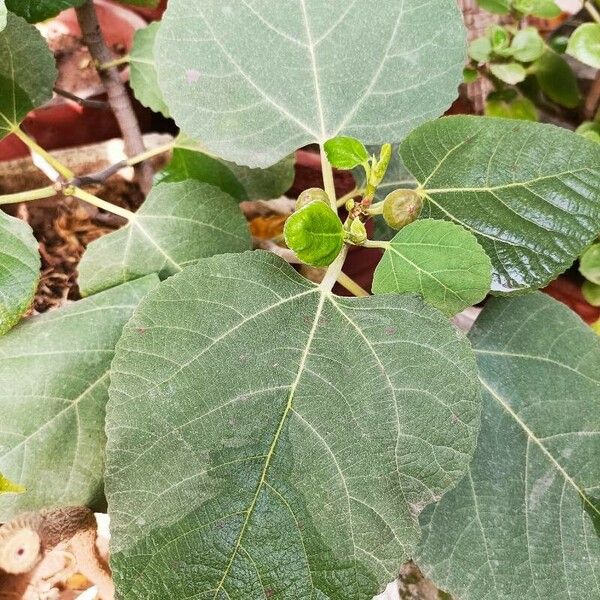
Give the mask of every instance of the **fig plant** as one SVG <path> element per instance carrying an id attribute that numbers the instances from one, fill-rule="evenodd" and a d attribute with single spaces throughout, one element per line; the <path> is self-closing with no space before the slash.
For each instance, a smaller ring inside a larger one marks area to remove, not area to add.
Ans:
<path id="1" fill-rule="evenodd" d="M 498 118 L 460 116 L 437 119 L 454 100 L 466 57 L 466 36 L 454 0 L 367 1 L 171 0 L 163 21 L 138 35 L 131 57 L 135 94 L 145 103 L 172 116 L 185 134 L 168 147 L 175 155 L 136 214 L 99 199 L 84 188 L 100 175 L 78 177 L 35 143 L 19 126 L 26 113 L 50 98 L 55 74 L 50 53 L 34 27 L 12 12 L 0 37 L 0 134 L 16 134 L 61 176 L 49 187 L 0 197 L 1 204 L 70 195 L 125 218 L 127 225 L 89 245 L 80 265 L 82 300 L 16 324 L 32 299 L 39 263 L 31 230 L 22 222 L 0 212 L 0 274 L 3 335 L 0 339 L 0 471 L 24 493 L 0 495 L 0 521 L 28 512 L 72 505 L 102 508 L 105 496 L 111 520 L 111 564 L 117 597 L 124 599 L 369 599 L 395 578 L 402 563 L 412 558 L 434 582 L 458 599 L 588 598 L 600 593 L 600 411 L 600 340 L 574 313 L 537 291 L 564 271 L 600 234 L 600 145 L 557 126 Z M 290 154 L 309 143 L 320 146 L 323 187 L 304 191 L 285 227 L 286 242 L 302 261 L 325 270 L 319 284 L 307 280 L 277 255 L 250 249 L 250 237 L 237 203 L 248 198 L 275 197 L 290 186 Z M 342 272 L 350 247 L 378 247 L 384 250 L 369 297 Z M 484 299 L 492 293 L 468 338 L 448 318 Z M 357 171 L 357 190 L 338 199 L 332 168 Z M 397 230 L 390 241 L 369 237 L 370 219 Z M 360 298 L 339 297 L 332 290 L 338 279 Z M 37 2 L 52 11 L 76 3 Z M 166 148 L 129 158 L 131 166 Z"/>

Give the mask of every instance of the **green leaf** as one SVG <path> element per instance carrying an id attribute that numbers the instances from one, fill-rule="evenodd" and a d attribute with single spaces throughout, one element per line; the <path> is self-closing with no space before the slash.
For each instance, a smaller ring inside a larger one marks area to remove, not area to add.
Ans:
<path id="1" fill-rule="evenodd" d="M 6 6 L 11 12 L 24 18 L 30 23 L 35 23 L 46 20 L 59 14 L 62 10 L 83 5 L 86 0 L 5 0 Z"/>
<path id="2" fill-rule="evenodd" d="M 586 301 L 593 306 L 600 307 L 600 284 L 596 284 L 590 281 L 585 281 L 582 286 L 582 293 Z"/>
<path id="3" fill-rule="evenodd" d="M 341 251 L 344 240 L 344 234 L 342 224 L 337 214 L 332 210 L 330 206 L 321 201 L 316 200 L 308 203 L 292 214 L 286 221 L 284 228 L 285 239 L 287 246 L 295 252 L 300 260 L 313 266 L 320 267 L 327 266 L 332 263 Z"/>
<path id="4" fill-rule="evenodd" d="M 53 56 L 44 39 L 34 26 L 27 23 L 21 18 L 9 13 L 6 28 L 0 32 L 0 139 L 6 136 L 19 124 L 29 111 L 43 104 L 52 98 L 52 92 L 57 73 Z"/>
<path id="5" fill-rule="evenodd" d="M 509 14 L 511 7 L 511 0 L 477 0 L 477 4 L 483 9 L 496 14 L 505 15 Z"/>
<path id="6" fill-rule="evenodd" d="M 188 139 L 179 138 L 172 159 L 162 172 L 157 175 L 157 182 L 177 182 L 192 179 L 213 185 L 240 201 L 278 198 L 291 188 L 294 178 L 294 159 L 293 155 L 266 169 L 253 169 L 223 160 L 205 153 L 200 145 Z"/>
<path id="7" fill-rule="evenodd" d="M 449 219 L 473 231 L 490 258 L 494 269 L 492 291 L 506 293 L 544 286 L 569 267 L 582 250 L 594 240 L 600 229 L 600 204 L 597 191 L 600 186 L 600 149 L 598 145 L 562 128 L 523 121 L 465 116 L 443 118 L 419 127 L 401 145 L 400 150 L 403 160 L 425 190 L 428 199 L 421 216 Z"/>
<path id="8" fill-rule="evenodd" d="M 5 5 L 4 0 L 0 0 L 0 33 L 6 27 L 7 21 L 7 10 Z"/>
<path id="9" fill-rule="evenodd" d="M 490 40 L 487 36 L 483 36 L 471 41 L 468 47 L 468 56 L 477 62 L 486 62 L 489 60 L 492 50 L 492 45 Z"/>
<path id="10" fill-rule="evenodd" d="M 107 492 L 111 514 L 111 564 L 120 599 L 156 598 L 178 600 L 187 597 L 296 600 L 303 598 L 370 600 L 377 590 L 397 576 L 399 565 L 410 556 L 419 536 L 416 514 L 461 478 L 473 450 L 478 427 L 479 391 L 471 349 L 444 316 L 412 296 L 386 296 L 355 299 L 338 298 L 305 280 L 279 257 L 263 252 L 207 258 L 166 282 L 142 304 L 125 330 L 114 361 L 107 419 Z"/>
<path id="11" fill-rule="evenodd" d="M 162 280 L 180 271 L 186 266 L 202 258 L 225 252 L 240 252 L 250 248 L 250 237 L 246 221 L 235 200 L 215 187 L 191 180 L 178 183 L 162 184 L 154 187 L 145 202 L 128 225 L 91 243 L 88 247 L 79 266 L 79 284 L 82 294 L 86 296 L 133 279 L 156 272 Z"/>
<path id="12" fill-rule="evenodd" d="M 367 162 L 369 158 L 369 153 L 361 141 L 351 137 L 338 137 L 328 140 L 324 145 L 325 153 L 330 164 L 339 169 L 350 170 Z"/>
<path id="13" fill-rule="evenodd" d="M 584 23 L 578 27 L 571 36 L 568 43 L 566 52 L 584 63 L 596 69 L 600 68 L 600 24 L 596 23 Z"/>
<path id="14" fill-rule="evenodd" d="M 560 16 L 561 10 L 554 0 L 533 0 L 532 5 L 528 13 L 536 17 L 547 19 L 552 19 Z"/>
<path id="15" fill-rule="evenodd" d="M 466 67 L 463 70 L 463 79 L 464 83 L 472 83 L 476 81 L 477 81 L 479 75 L 477 70 L 472 68 Z"/>
<path id="16" fill-rule="evenodd" d="M 496 299 L 486 306 L 471 335 L 484 391 L 484 409 L 475 457 L 463 482 L 421 517 L 424 535 L 416 560 L 428 578 L 460 600 L 522 600 L 528 597 L 549 600 L 596 598 L 600 592 L 597 570 L 600 560 L 598 484 L 600 480 L 600 416 L 597 403 L 600 396 L 600 339 L 569 309 L 546 295 L 538 293 L 513 299 Z"/>
<path id="17" fill-rule="evenodd" d="M 517 97 L 516 99 L 509 101 L 501 99 L 487 99 L 484 109 L 485 115 L 491 117 L 498 117 L 523 120 L 538 121 L 538 114 L 534 103 L 526 97 Z"/>
<path id="18" fill-rule="evenodd" d="M 510 85 L 514 85 L 525 80 L 527 74 L 525 68 L 519 63 L 514 62 L 510 63 L 494 63 L 490 64 L 489 69 L 493 75 L 502 81 Z"/>
<path id="19" fill-rule="evenodd" d="M 535 27 L 527 27 L 518 31 L 515 35 L 511 43 L 512 54 L 516 61 L 531 62 L 541 57 L 545 49 L 545 44 L 543 39 Z"/>
<path id="20" fill-rule="evenodd" d="M 451 316 L 484 299 L 490 288 L 491 280 L 491 265 L 490 260 L 474 235 L 462 227 L 449 222 L 428 219 L 415 222 L 402 229 L 392 240 L 375 272 L 373 283 L 373 294 L 414 292 L 420 294 L 424 300 L 447 315 Z"/>
<path id="21" fill-rule="evenodd" d="M 105 404 L 108 397 L 109 371 L 115 345 L 125 324 L 142 297 L 159 282 L 153 276 L 132 282 L 93 297 L 26 320 L 0 339 L 0 413 L 3 417 L 0 432 L 0 471 L 28 488 L 28 493 L 22 496 L 0 496 L 0 521 L 6 521 L 23 511 L 57 506 L 78 505 L 98 506 L 102 499 L 105 436 L 104 429 Z"/>
<path id="22" fill-rule="evenodd" d="M 25 493 L 27 490 L 24 486 L 14 483 L 5 477 L 0 472 L 0 495 L 8 493 L 19 494 Z"/>
<path id="23" fill-rule="evenodd" d="M 568 63 L 558 54 L 553 51 L 548 50 L 534 63 L 535 75 L 541 89 L 548 98 L 567 108 L 573 108 L 579 105 L 582 98 L 576 77 Z"/>
<path id="24" fill-rule="evenodd" d="M 119 2 L 126 5 L 143 7 L 150 8 L 155 8 L 159 6 L 161 0 L 116 0 Z"/>
<path id="25" fill-rule="evenodd" d="M 370 0 L 315 2 L 208 0 L 191 3 L 187 0 L 170 0 L 158 34 L 156 55 L 159 82 L 169 108 L 181 130 L 202 141 L 212 153 L 242 165 L 268 167 L 306 144 L 323 143 L 338 136 L 354 136 L 368 145 L 402 139 L 416 125 L 443 113 L 455 98 L 462 75 L 465 49 L 465 35 L 461 16 L 454 0 L 432 0 L 424 12 L 420 0 L 378 3 L 375 11 Z"/>
<path id="26" fill-rule="evenodd" d="M 22 220 L 8 216 L 0 210 L 0 335 L 4 334 L 19 321 L 21 317 L 28 309 L 33 301 L 40 275 L 41 262 L 38 250 L 38 244 L 29 225 Z"/>
<path id="27" fill-rule="evenodd" d="M 579 270 L 584 277 L 593 283 L 600 284 L 600 243 L 596 243 L 587 248 L 580 258 Z"/>
<path id="28" fill-rule="evenodd" d="M 155 22 L 142 29 L 138 30 L 135 34 L 133 45 L 130 54 L 130 83 L 136 97 L 141 104 L 167 117 L 169 116 L 169 110 L 164 100 L 159 87 L 154 56 L 155 37 L 160 26 L 160 22 Z"/>

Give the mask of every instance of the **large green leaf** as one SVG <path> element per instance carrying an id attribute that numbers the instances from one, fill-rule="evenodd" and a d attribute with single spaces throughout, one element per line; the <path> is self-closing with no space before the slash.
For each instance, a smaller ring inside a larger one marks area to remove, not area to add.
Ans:
<path id="1" fill-rule="evenodd" d="M 374 274 L 373 293 L 403 293 L 410 292 L 419 293 L 423 299 L 448 315 L 453 315 L 484 299 L 490 288 L 491 280 L 491 265 L 490 260 L 474 235 L 459 225 L 439 220 L 426 219 L 414 222 L 402 229 L 392 240 Z"/>
<path id="2" fill-rule="evenodd" d="M 142 29 L 138 30 L 135 34 L 133 46 L 130 55 L 130 83 L 136 97 L 141 104 L 168 117 L 169 111 L 161 92 L 158 83 L 154 54 L 155 38 L 160 26 L 160 22 L 155 22 Z"/>
<path id="3" fill-rule="evenodd" d="M 21 18 L 9 13 L 6 28 L 0 32 L 0 139 L 8 134 L 19 124 L 29 111 L 51 99 L 53 87 L 57 74 L 54 58 L 44 39 L 34 26 L 27 23 Z"/>
<path id="4" fill-rule="evenodd" d="M 600 23 L 584 23 L 575 30 L 569 39 L 566 52 L 584 63 L 597 69 L 600 68 Z"/>
<path id="5" fill-rule="evenodd" d="M 473 231 L 491 259 L 494 271 L 492 289 L 497 292 L 512 292 L 545 285 L 570 266 L 585 246 L 592 242 L 600 230 L 600 146 L 564 129 L 530 122 L 506 119 L 459 116 L 441 119 L 418 128 L 401 144 L 400 151 L 405 164 L 415 176 L 429 199 L 422 212 L 423 216 L 450 219 Z"/>
<path id="6" fill-rule="evenodd" d="M 86 0 L 5 0 L 7 8 L 13 13 L 22 17 L 31 23 L 36 23 L 50 18 L 55 16 L 60 12 L 69 8 L 76 7 L 83 5 Z"/>
<path id="7" fill-rule="evenodd" d="M 113 572 L 121 599 L 248 598 L 369 600 L 381 584 L 393 580 L 402 561 L 410 556 L 419 536 L 416 515 L 461 478 L 474 448 L 480 408 L 474 361 L 467 342 L 442 315 L 413 296 L 386 296 L 355 299 L 338 298 L 301 278 L 288 264 L 272 254 L 259 252 L 207 258 L 167 281 L 144 302 L 126 328 L 115 357 L 107 416 L 108 452 L 107 490 L 111 512 Z"/>
<path id="8" fill-rule="evenodd" d="M 35 510 L 46 507 L 70 505 L 96 505 L 102 498 L 105 404 L 108 396 L 109 370 L 115 346 L 124 325 L 140 300 L 158 281 L 154 275 L 45 314 L 28 319 L 0 339 L 0 412 L 2 419 L 0 430 L 0 471 L 8 478 L 26 487 L 28 491 L 21 496 L 0 496 L 0 521 L 7 521 L 23 510 Z"/>
<path id="9" fill-rule="evenodd" d="M 253 169 L 235 164 L 207 154 L 200 144 L 185 138 L 179 138 L 173 153 L 172 160 L 157 177 L 158 182 L 174 182 L 192 179 L 208 183 L 217 187 L 240 201 L 278 198 L 288 191 L 294 181 L 294 156 L 290 155 L 278 163 L 266 169 Z"/>
<path id="10" fill-rule="evenodd" d="M 41 263 L 38 248 L 38 244 L 29 225 L 22 220 L 8 216 L 0 210 L 0 336 L 16 324 L 32 303 L 35 293 L 40 274 Z"/>
<path id="11" fill-rule="evenodd" d="M 460 14 L 454 0 L 430 0 L 425 11 L 418 0 L 373 3 L 369 0 L 296 0 L 288 3 L 277 0 L 206 0 L 192 4 L 187 0 L 171 0 L 157 36 L 156 58 L 161 88 L 172 113 L 182 129 L 202 141 L 213 153 L 241 164 L 264 167 L 273 164 L 301 146 L 343 135 L 353 136 L 368 144 L 400 140 L 415 126 L 444 112 L 456 96 L 465 56 L 465 36 Z"/>
<path id="12" fill-rule="evenodd" d="M 417 559 L 426 574 L 458 600 L 588 599 L 600 597 L 600 460 L 600 339 L 570 310 L 549 297 L 538 293 L 513 299 L 497 299 L 488 304 L 471 334 L 484 390 L 484 412 L 474 460 L 461 484 L 422 516 L 425 534 Z"/>
<path id="13" fill-rule="evenodd" d="M 250 236 L 246 221 L 235 200 L 213 186 L 195 181 L 189 180 L 183 182 L 157 185 L 152 191 L 133 219 L 123 228 L 99 239 L 89 245 L 79 266 L 79 285 L 83 295 L 90 295 L 119 284 L 151 273 L 157 273 L 163 279 L 180 271 L 186 266 L 201 258 L 227 252 L 240 252 L 250 248 Z"/>

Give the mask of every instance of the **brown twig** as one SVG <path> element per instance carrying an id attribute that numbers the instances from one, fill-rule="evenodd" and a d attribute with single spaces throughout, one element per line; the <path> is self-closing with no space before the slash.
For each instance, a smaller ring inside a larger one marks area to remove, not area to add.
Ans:
<path id="1" fill-rule="evenodd" d="M 56 87 L 52 90 L 58 95 L 73 101 L 81 106 L 86 107 L 102 109 L 106 109 L 110 108 L 108 103 L 104 101 L 100 100 L 87 99 L 77 96 L 66 90 Z"/>
<path id="2" fill-rule="evenodd" d="M 118 123 L 124 139 L 126 155 L 131 156 L 141 154 L 145 150 L 141 131 L 125 86 L 121 80 L 118 69 L 113 67 L 98 70 L 99 76 L 106 90 L 109 102 Z M 97 65 L 105 65 L 114 59 L 112 53 L 106 45 L 99 24 L 93 0 L 88 0 L 80 7 L 76 8 L 77 16 L 84 42 L 88 48 L 92 57 Z M 143 191 L 147 193 L 151 187 L 153 174 L 151 165 L 146 162 L 136 166 L 136 175 Z"/>

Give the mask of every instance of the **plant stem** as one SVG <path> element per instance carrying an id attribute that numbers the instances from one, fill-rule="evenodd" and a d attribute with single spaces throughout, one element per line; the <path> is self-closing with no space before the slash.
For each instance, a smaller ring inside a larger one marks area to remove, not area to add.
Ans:
<path id="1" fill-rule="evenodd" d="M 48 186 L 46 187 L 17 193 L 2 195 L 0 195 L 0 205 L 19 203 L 54 197 L 58 193 L 54 186 Z"/>
<path id="2" fill-rule="evenodd" d="M 356 186 L 353 190 L 339 198 L 337 201 L 337 208 L 341 207 L 345 205 L 347 201 L 359 196 L 364 192 Z"/>
<path id="3" fill-rule="evenodd" d="M 337 282 L 348 291 L 352 293 L 355 297 L 368 297 L 370 294 L 356 282 L 344 273 L 340 272 L 337 278 Z"/>
<path id="4" fill-rule="evenodd" d="M 53 87 L 53 91 L 58 95 L 73 101 L 80 105 L 84 107 L 86 106 L 92 108 L 105 109 L 109 108 L 108 103 L 101 100 L 97 100 L 82 98 L 72 93 L 57 87 Z"/>
<path id="5" fill-rule="evenodd" d="M 126 166 L 134 166 L 149 159 L 153 158 L 162 154 L 169 152 L 175 148 L 176 144 L 175 140 L 168 143 L 146 151 L 131 158 L 126 161 Z"/>
<path id="6" fill-rule="evenodd" d="M 390 247 L 390 242 L 384 241 L 371 240 L 367 240 L 360 245 L 367 248 L 376 248 L 386 250 Z"/>
<path id="7" fill-rule="evenodd" d="M 106 90 L 108 99 L 123 136 L 126 154 L 130 156 L 139 155 L 145 151 L 141 130 L 133 109 L 128 93 L 121 79 L 117 66 L 109 66 L 114 59 L 103 38 L 93 0 L 87 0 L 83 5 L 75 9 L 82 34 L 84 42 L 88 48 L 92 57 L 97 65 L 104 65 L 103 69 L 98 69 L 99 76 Z M 140 186 L 146 194 L 151 187 L 153 175 L 152 168 L 149 163 L 143 162 L 136 167 L 136 173 Z"/>
<path id="8" fill-rule="evenodd" d="M 19 127 L 16 127 L 11 131 L 34 152 L 44 159 L 49 165 L 65 179 L 71 179 L 75 176 L 71 170 L 56 159 L 40 146 Z"/>
<path id="9" fill-rule="evenodd" d="M 320 152 L 322 172 L 323 181 L 324 185 L 324 189 L 330 199 L 330 203 L 332 210 L 337 213 L 337 203 L 333 171 L 331 166 L 328 160 L 323 146 L 321 144 L 320 148 Z"/>
<path id="10" fill-rule="evenodd" d="M 111 213 L 122 217 L 131 222 L 135 218 L 135 214 L 127 209 L 115 205 L 105 201 L 82 189 L 77 187 L 73 187 L 65 189 L 65 195 L 70 195 L 81 200 L 97 207 Z"/>
<path id="11" fill-rule="evenodd" d="M 600 13 L 589 0 L 584 3 L 585 8 L 592 18 L 596 23 L 600 23 Z"/>
<path id="12" fill-rule="evenodd" d="M 320 285 L 321 289 L 327 292 L 330 292 L 337 280 L 342 270 L 349 248 L 349 246 L 345 244 L 340 253 L 334 261 L 328 268 Z"/>
<path id="13" fill-rule="evenodd" d="M 102 64 L 97 65 L 98 70 L 105 70 L 123 65 L 129 63 L 131 59 L 129 53 L 119 58 L 114 59 Z"/>
<path id="14" fill-rule="evenodd" d="M 384 214 L 383 213 L 384 202 L 382 201 L 383 202 L 378 202 L 365 209 L 364 209 L 366 213 L 372 216 Z"/>

